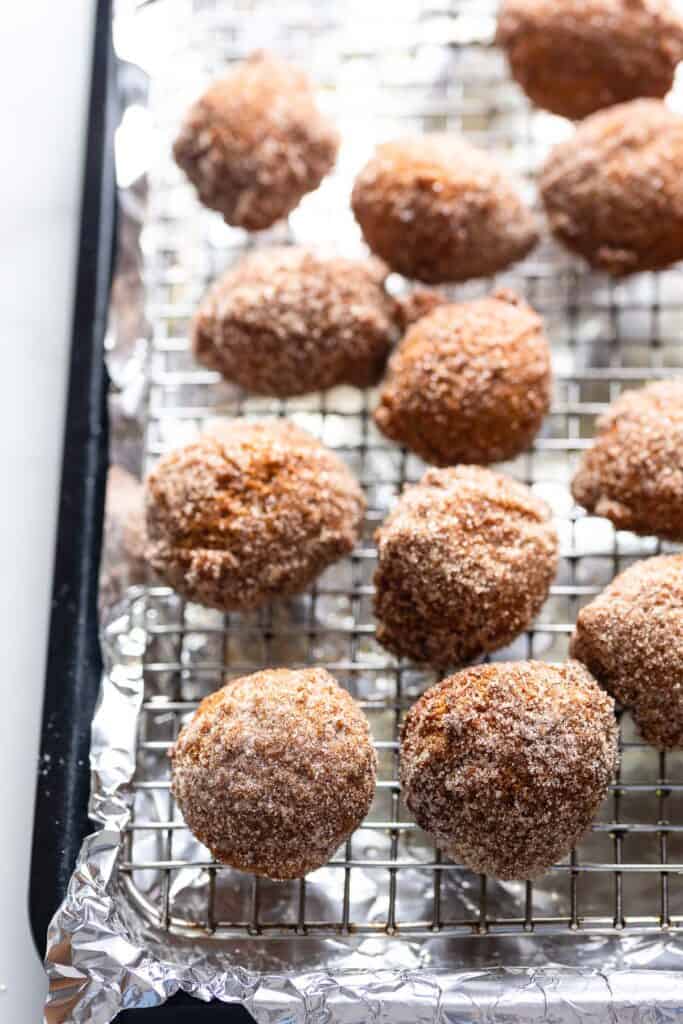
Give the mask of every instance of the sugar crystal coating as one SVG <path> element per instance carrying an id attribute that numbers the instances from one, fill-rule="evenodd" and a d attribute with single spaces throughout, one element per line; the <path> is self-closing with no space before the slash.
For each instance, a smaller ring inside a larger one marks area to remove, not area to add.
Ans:
<path id="1" fill-rule="evenodd" d="M 388 269 L 377 260 L 354 260 L 318 255 L 304 248 L 291 246 L 267 249 L 250 254 L 213 284 L 200 304 L 194 319 L 191 339 L 197 360 L 248 390 L 266 395 L 289 396 L 325 389 L 344 383 L 364 388 L 376 382 L 399 330 L 400 307 L 383 288 Z"/>
<path id="2" fill-rule="evenodd" d="M 426 461 L 439 465 L 507 461 L 528 448 L 540 428 L 550 404 L 552 381 L 550 351 L 541 320 L 534 310 L 510 291 L 500 291 L 487 298 L 461 304 L 442 305 L 412 325 L 391 358 L 374 419 L 384 434 L 414 451 Z"/>
<path id="3" fill-rule="evenodd" d="M 555 113 L 574 119 L 581 119 L 602 108 L 640 97 L 663 97 L 672 87 L 676 66 L 683 57 L 683 22 L 668 0 L 504 0 L 499 8 L 497 40 L 506 52 L 512 74 L 534 103 Z"/>
<path id="4" fill-rule="evenodd" d="M 356 542 L 366 506 L 362 491 L 344 462 L 304 430 L 287 421 L 226 420 L 206 436 L 162 457 L 146 481 L 148 559 L 161 578 L 190 600 L 226 611 L 256 609 L 275 597 L 300 593 L 329 565 L 350 552 Z"/>
<path id="5" fill-rule="evenodd" d="M 191 721 L 184 727 L 172 751 L 172 790 L 189 828 L 217 859 L 238 869 L 277 880 L 301 877 L 325 864 L 366 815 L 375 792 L 376 760 L 366 717 L 350 695 L 322 668 L 300 670 L 269 669 L 234 681 L 203 700 Z"/>
<path id="6" fill-rule="evenodd" d="M 584 667 L 575 661 L 561 666 L 535 662 L 486 664 L 461 671 L 428 690 L 408 712 L 401 735 L 401 777 L 403 796 L 419 825 L 434 837 L 441 850 L 473 871 L 504 879 L 534 879 L 566 855 L 587 830 L 606 794 L 617 763 L 617 729 L 612 699 L 600 689 Z"/>
<path id="7" fill-rule="evenodd" d="M 431 283 L 465 280 L 490 275 L 523 258 L 537 243 L 537 230 L 534 217 L 493 159 L 458 135 L 434 133 L 381 144 L 357 177 L 352 194 L 352 208 L 368 246 L 394 270 L 408 277 Z"/>
<path id="8" fill-rule="evenodd" d="M 629 708 L 644 738 L 660 749 L 683 747 L 683 554 L 657 557 L 636 563 L 623 572 L 593 601 L 580 611 L 571 645 L 572 655 L 586 665 L 602 685 L 624 706 Z"/>
<path id="9" fill-rule="evenodd" d="M 301 70 L 272 55 L 257 51 L 228 75 L 212 84 L 189 109 L 174 145 L 174 158 L 195 186 L 203 204 L 221 213 L 228 224 L 254 231 L 264 229 L 291 212 L 306 193 L 315 190 L 334 165 L 339 143 L 338 133 L 317 108 L 310 81 Z"/>
<path id="10" fill-rule="evenodd" d="M 596 267 L 618 277 L 641 271 L 664 269 L 683 258 L 683 118 L 658 100 L 635 100 L 597 113 L 580 123 L 572 137 L 553 149 L 541 173 L 540 188 L 551 230 L 562 243 Z"/>
<path id="11" fill-rule="evenodd" d="M 616 528 L 673 540 L 683 540 L 683 380 L 660 381 L 639 390 L 630 390 L 622 394 L 598 421 L 595 442 L 583 455 L 572 483 L 572 492 L 576 500 L 589 511 L 612 520 Z"/>
<path id="12" fill-rule="evenodd" d="M 418 485 L 408 487 L 377 533 L 378 561 L 375 577 L 375 611 L 378 640 L 395 654 L 440 666 L 460 666 L 480 655 L 504 647 L 530 625 L 546 598 L 557 567 L 558 541 L 548 507 L 525 486 L 497 473 L 478 467 L 459 466 L 451 469 L 429 469 Z"/>

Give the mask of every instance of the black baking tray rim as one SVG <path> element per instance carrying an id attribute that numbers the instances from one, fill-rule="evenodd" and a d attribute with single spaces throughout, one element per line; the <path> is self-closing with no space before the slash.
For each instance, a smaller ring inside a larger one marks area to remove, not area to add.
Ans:
<path id="1" fill-rule="evenodd" d="M 112 38 L 112 0 L 97 0 L 89 100 L 66 411 L 40 749 L 37 778 L 29 892 L 29 917 L 35 945 L 43 956 L 49 922 L 63 899 L 83 839 L 93 829 L 88 817 L 90 729 L 101 678 L 102 662 L 98 636 L 98 581 L 108 461 L 107 376 L 104 358 L 108 308 L 115 255 L 116 231 L 116 192 L 114 138 L 119 109 Z M 156 1021 L 190 1024 L 198 1019 L 251 1022 L 251 1016 L 241 1006 L 202 1002 L 180 993 L 157 1008 L 125 1011 L 116 1018 L 123 1024 L 152 1024 Z"/>

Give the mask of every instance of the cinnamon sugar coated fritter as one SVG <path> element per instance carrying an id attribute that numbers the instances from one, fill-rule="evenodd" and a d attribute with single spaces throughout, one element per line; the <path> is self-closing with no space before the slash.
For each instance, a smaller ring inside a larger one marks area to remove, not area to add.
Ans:
<path id="1" fill-rule="evenodd" d="M 376 760 L 365 716 L 350 695 L 322 668 L 302 670 L 270 669 L 234 681 L 203 700 L 191 721 L 182 731 L 172 752 L 172 790 L 189 828 L 217 860 L 241 870 L 277 880 L 298 878 L 324 865 L 366 816 L 375 792 Z"/>
<path id="2" fill-rule="evenodd" d="M 621 395 L 598 421 L 595 442 L 583 455 L 572 483 L 572 492 L 577 502 L 589 511 L 612 520 L 616 528 L 677 541 L 683 538 L 683 380 L 660 381 L 641 389 L 628 391 Z"/>
<path id="3" fill-rule="evenodd" d="M 497 41 L 506 51 L 512 75 L 535 104 L 563 116 L 578 120 L 602 108 L 640 97 L 663 97 L 671 89 L 677 64 L 683 57 L 683 21 L 667 0 L 508 0 L 503 0 L 499 11 Z"/>
<path id="4" fill-rule="evenodd" d="M 601 691 L 584 667 L 573 661 L 561 666 L 534 662 L 486 664 L 466 669 L 428 690 L 409 711 L 401 735 L 401 779 L 404 798 L 419 824 L 449 856 L 471 870 L 504 880 L 537 878 L 567 854 L 587 830 L 606 794 L 617 763 L 617 731 L 613 700 Z"/>
<path id="5" fill-rule="evenodd" d="M 145 582 L 146 574 L 145 548 L 146 544 L 145 507 L 143 487 L 140 481 L 121 466 L 111 464 L 107 476 L 102 557 L 100 576 L 100 604 L 103 609 L 108 608 L 122 597 L 128 586 Z"/>
<path id="6" fill-rule="evenodd" d="M 288 396 L 326 389 L 342 383 L 363 387 L 376 383 L 398 331 L 399 306 L 383 288 L 387 270 L 378 260 L 354 260 L 324 257 L 299 247 L 279 247 L 250 254 L 214 284 L 201 303 L 193 322 L 192 343 L 197 360 L 248 390 L 262 394 Z"/>
<path id="7" fill-rule="evenodd" d="M 203 204 L 221 213 L 228 224 L 254 231 L 264 229 L 291 212 L 306 193 L 315 190 L 334 165 L 339 144 L 339 134 L 318 109 L 309 79 L 301 70 L 270 54 L 256 52 L 225 77 L 213 83 L 188 111 L 173 148 L 176 161 L 196 188 Z"/>
<path id="8" fill-rule="evenodd" d="M 329 565 L 349 553 L 356 541 L 366 506 L 361 490 L 348 468 L 333 452 L 291 422 L 228 420 L 210 435 L 163 456 L 147 480 L 148 559 L 159 575 L 187 599 L 225 611 L 256 609 L 274 598 L 300 593 Z"/>
<path id="9" fill-rule="evenodd" d="M 395 654 L 439 666 L 458 665 L 505 646 L 530 625 L 546 599 L 558 562 L 558 541 L 548 507 L 525 486 L 502 475 L 479 467 L 460 466 L 449 469 L 429 469 L 419 484 L 407 488 L 395 508 L 377 532 L 378 563 L 375 575 L 375 611 L 378 640 Z"/>
<path id="10" fill-rule="evenodd" d="M 497 462 L 512 458 L 530 446 L 550 405 L 552 381 L 550 351 L 541 320 L 531 307 L 507 290 L 486 298 L 462 304 L 441 305 L 411 328 L 392 356 L 374 420 L 386 436 L 411 449 L 427 461 L 438 465 Z"/>
<path id="11" fill-rule="evenodd" d="M 580 611 L 571 645 L 572 655 L 587 665 L 598 681 L 624 706 L 629 708 L 644 738 L 660 749 L 683 747 L 683 554 L 658 557 L 636 563 L 621 574 L 592 602 Z"/>
<path id="12" fill-rule="evenodd" d="M 378 145 L 373 156 L 357 177 L 352 194 L 352 208 L 368 246 L 394 270 L 408 277 L 434 283 L 488 276 L 521 259 L 535 246 L 538 236 L 535 218 L 492 158 L 457 135 L 433 133 Z"/>
<path id="13" fill-rule="evenodd" d="M 683 118 L 658 100 L 635 100 L 592 115 L 578 126 L 573 136 L 552 151 L 541 174 L 540 189 L 551 229 L 560 241 L 595 267 L 617 276 L 648 270 L 663 269 L 683 258 Z"/>

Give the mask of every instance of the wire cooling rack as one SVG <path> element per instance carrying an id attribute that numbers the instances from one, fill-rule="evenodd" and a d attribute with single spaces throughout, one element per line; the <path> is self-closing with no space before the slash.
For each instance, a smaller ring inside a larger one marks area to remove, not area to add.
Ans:
<path id="1" fill-rule="evenodd" d="M 252 936 L 494 934 L 641 931 L 683 927 L 683 754 L 660 754 L 640 741 L 627 714 L 621 717 L 621 768 L 592 831 L 569 858 L 536 883 L 502 884 L 472 874 L 440 856 L 401 803 L 398 779 L 398 734 L 404 712 L 434 676 L 387 654 L 375 640 L 372 614 L 373 532 L 406 482 L 418 480 L 424 467 L 416 458 L 385 441 L 371 422 L 375 393 L 346 389 L 284 401 L 246 396 L 193 362 L 187 343 L 189 317 L 210 280 L 250 246 L 287 242 L 332 245 L 350 255 L 363 250 L 347 204 L 351 182 L 376 141 L 413 132 L 456 129 L 498 155 L 533 200 L 533 173 L 552 144 L 571 130 L 565 121 L 531 109 L 507 76 L 503 58 L 492 46 L 494 5 L 481 0 L 450 2 L 287 4 L 238 1 L 189 3 L 183 18 L 173 23 L 171 5 L 153 4 L 134 19 L 134 30 L 152 55 L 157 28 L 152 9 L 165 10 L 166 58 L 151 60 L 149 211 L 142 241 L 149 322 L 154 330 L 146 364 L 145 470 L 165 451 L 194 437 L 216 416 L 290 416 L 341 454 L 365 486 L 369 508 L 362 542 L 352 556 L 328 570 L 309 593 L 256 614 L 225 616 L 184 602 L 167 589 L 151 586 L 130 593 L 121 650 L 141 660 L 146 692 L 140 717 L 133 820 L 128 830 L 121 870 L 129 898 L 153 925 L 182 936 L 232 939 Z M 167 749 L 201 697 L 236 676 L 275 665 L 324 665 L 359 699 L 370 721 L 380 761 L 377 796 L 368 818 L 327 867 L 294 884 L 259 881 L 217 864 L 188 833 L 170 794 Z M 683 371 L 683 273 L 676 271 L 615 283 L 586 271 L 548 241 L 508 274 L 452 290 L 454 298 L 473 297 L 500 283 L 520 291 L 544 316 L 553 351 L 556 380 L 554 406 L 532 451 L 501 468 L 528 484 L 552 506 L 563 549 L 559 572 L 548 601 L 533 628 L 494 658 L 564 660 L 577 611 L 634 559 L 656 554 L 668 546 L 613 530 L 608 522 L 584 514 L 572 502 L 568 486 L 578 454 L 591 442 L 595 419 L 622 390 Z M 282 225 L 253 241 L 201 208 L 170 158 L 170 143 L 182 111 L 203 86 L 229 63 L 263 43 L 308 67 L 321 86 L 321 102 L 336 118 L 344 139 L 337 172 Z"/>

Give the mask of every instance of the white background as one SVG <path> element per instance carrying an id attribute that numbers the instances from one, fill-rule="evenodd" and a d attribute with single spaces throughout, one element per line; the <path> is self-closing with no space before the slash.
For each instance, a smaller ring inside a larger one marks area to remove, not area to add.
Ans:
<path id="1" fill-rule="evenodd" d="M 0 1023 L 30 1024 L 40 1021 L 45 979 L 28 928 L 27 898 L 34 794 L 50 596 L 80 192 L 95 0 L 3 0 L 0 7 L 0 314 L 0 626 L 2 661 L 0 727 Z"/>

